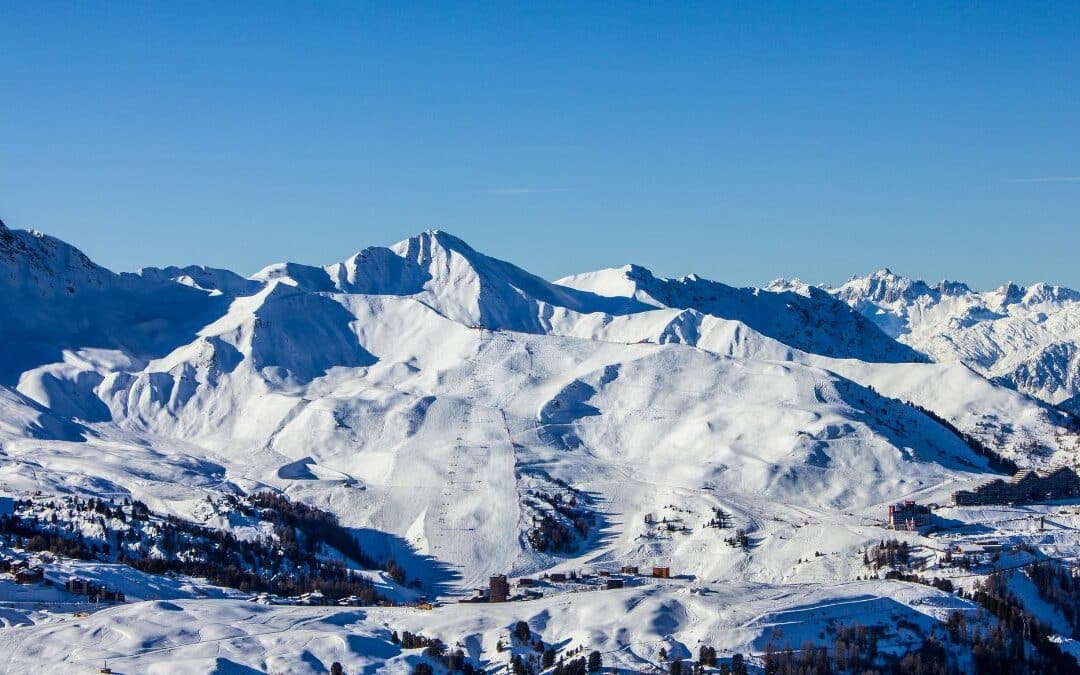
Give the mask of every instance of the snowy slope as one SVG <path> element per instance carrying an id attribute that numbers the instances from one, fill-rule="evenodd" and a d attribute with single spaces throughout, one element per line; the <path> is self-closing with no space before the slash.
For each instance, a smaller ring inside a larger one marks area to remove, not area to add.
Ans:
<path id="1" fill-rule="evenodd" d="M 525 604 L 445 606 L 428 612 L 413 609 L 266 607 L 236 600 L 162 600 L 112 608 L 81 619 L 0 631 L 0 660 L 9 672 L 86 673 L 107 661 L 115 673 L 326 673 L 334 661 L 342 663 L 349 673 L 387 673 L 407 675 L 422 658 L 421 650 L 406 650 L 391 641 L 391 633 L 409 631 L 439 638 L 451 646 L 459 644 L 473 663 L 484 663 L 494 672 L 507 666 L 512 654 L 528 654 L 532 647 L 515 645 L 500 653 L 496 643 L 511 645 L 510 633 L 516 621 L 525 620 L 536 637 L 567 650 L 580 647 L 603 652 L 605 664 L 633 671 L 666 665 L 660 656 L 661 648 L 673 657 L 692 658 L 701 644 L 713 644 L 721 654 L 760 655 L 775 634 L 800 647 L 804 639 L 825 642 L 819 635 L 827 622 L 858 620 L 864 624 L 888 627 L 882 648 L 902 653 L 914 636 L 890 627 L 901 620 L 945 638 L 940 623 L 951 609 L 971 610 L 971 604 L 922 586 L 870 580 L 827 590 L 803 586 L 781 592 L 773 588 L 740 584 L 681 586 L 653 585 L 619 591 L 575 594 L 572 601 L 563 596 Z M 788 603 L 789 610 L 778 610 L 778 601 Z"/>
<path id="2" fill-rule="evenodd" d="M 923 406 L 950 420 L 953 424 L 1020 462 L 1042 464 L 1073 463 L 1077 450 L 1075 431 L 1061 432 L 1076 425 L 1059 412 L 1007 387 L 997 386 L 953 358 L 930 364 L 910 350 L 895 351 L 896 343 L 836 309 L 828 294 L 850 302 L 853 298 L 841 292 L 829 292 L 803 283 L 778 280 L 769 285 L 772 292 L 755 289 L 736 289 L 693 276 L 678 280 L 657 279 L 638 265 L 569 277 L 558 282 L 604 295 L 630 297 L 659 308 L 653 311 L 615 317 L 593 316 L 555 327 L 571 335 L 623 342 L 683 343 L 722 355 L 778 361 L 793 361 L 823 368 L 880 391 L 887 396 Z M 864 290 L 873 297 L 898 303 L 929 288 L 924 284 L 897 278 L 895 284 L 869 284 Z M 943 282 L 936 288 L 945 295 L 964 292 L 961 284 Z M 867 312 L 886 331 L 890 320 Z M 852 302 L 856 309 L 865 309 L 859 302 Z M 1068 295 L 1059 291 L 1055 297 Z"/>
<path id="3" fill-rule="evenodd" d="M 695 277 L 663 280 L 636 266 L 549 282 L 440 232 L 426 232 L 389 248 L 375 247 L 326 268 L 282 262 L 248 278 L 200 266 L 145 269 L 138 275 L 114 275 L 57 239 L 0 229 L 0 301 L 12 320 L 0 325 L 7 349 L 0 361 L 0 492 L 130 496 L 163 513 L 192 518 L 209 496 L 271 488 L 334 512 L 376 560 L 391 557 L 431 596 L 463 595 L 493 574 L 529 575 L 595 566 L 668 564 L 685 577 L 677 586 L 632 590 L 568 608 L 553 600 L 529 616 L 540 624 L 552 620 L 551 637 L 608 648 L 629 666 L 656 659 L 635 641 L 708 639 L 759 652 L 769 618 L 805 601 L 830 605 L 864 572 L 858 552 L 883 534 L 876 524 L 886 505 L 904 497 L 946 503 L 952 490 L 990 478 L 989 465 L 950 430 L 900 400 L 921 404 L 1027 466 L 1076 457 L 1075 434 L 1061 413 L 956 363 L 930 363 L 832 294 L 807 287 L 776 292 L 734 288 Z M 383 642 L 386 620 L 376 609 L 339 614 L 197 601 L 117 608 L 78 624 L 32 627 L 10 638 L 12 665 L 57 658 L 53 645 L 71 630 L 92 631 L 84 652 L 62 657 L 82 665 L 107 655 L 128 654 L 141 672 L 167 655 L 191 659 L 181 669 L 200 671 L 230 663 L 285 670 L 275 652 L 312 654 L 311 671 L 337 653 L 375 670 L 388 662 L 403 670 L 410 659 Z M 563 550 L 539 550 L 529 537 L 540 513 L 536 492 L 576 494 L 593 524 Z M 446 619 L 447 631 L 489 644 L 510 615 L 462 612 Z M 755 614 L 727 623 L 703 619 L 724 592 L 725 581 L 762 600 Z M 606 631 L 661 624 L 650 634 L 609 643 L 579 626 L 609 614 Z M 746 548 L 722 543 L 730 533 L 703 526 L 721 508 L 750 539 Z M 240 631 L 276 628 L 241 648 L 209 634 L 227 624 Z M 218 626 L 186 647 L 177 635 L 191 619 Z M 884 584 L 872 592 L 891 598 L 908 587 Z M 681 525 L 670 530 L 647 523 L 650 514 Z M 355 645 L 336 635 L 357 634 Z"/>
<path id="4" fill-rule="evenodd" d="M 896 495 L 938 485 L 986 468 L 960 441 L 924 417 L 830 373 L 803 365 L 722 357 L 681 345 L 624 345 L 569 338 L 491 333 L 448 323 L 414 301 L 387 298 L 352 304 L 359 320 L 373 310 L 394 325 L 432 326 L 429 334 L 414 332 L 412 344 L 401 344 L 394 332 L 368 331 L 360 336 L 373 358 L 368 365 L 351 365 L 346 352 L 327 373 L 303 387 L 309 362 L 291 363 L 287 378 L 255 357 L 245 328 L 219 322 L 226 336 L 238 335 L 238 363 L 227 373 L 214 364 L 220 349 L 207 339 L 201 349 L 179 351 L 139 372 L 108 378 L 93 390 L 114 420 L 100 434 L 136 433 L 183 441 L 203 450 L 220 470 L 206 469 L 209 479 L 245 485 L 271 485 L 325 501 L 351 524 L 413 540 L 416 550 L 462 570 L 463 581 L 472 584 L 499 570 L 535 571 L 557 561 L 524 547 L 518 536 L 520 501 L 528 481 L 555 478 L 596 493 L 613 513 L 641 513 L 676 497 L 703 515 L 714 505 L 753 512 L 771 508 L 761 500 L 795 505 L 809 489 L 828 514 L 842 510 L 865 509 Z M 640 551 L 633 529 L 608 543 L 617 555 L 648 559 L 660 550 Z M 718 573 L 690 550 L 666 550 L 683 567 Z M 418 345 L 439 344 L 438 353 L 421 358 L 408 353 Z M 181 464 L 160 479 L 193 484 L 170 475 L 190 471 Z M 23 381 L 26 393 L 45 397 L 29 383 L 40 381 L 30 374 Z M 729 501 L 717 501 L 703 485 L 727 492 Z M 110 468 L 109 481 L 123 483 L 120 466 Z M 186 462 L 197 449 L 175 455 Z M 860 477 L 874 476 L 868 492 Z M 472 475 L 463 482 L 452 471 Z"/>

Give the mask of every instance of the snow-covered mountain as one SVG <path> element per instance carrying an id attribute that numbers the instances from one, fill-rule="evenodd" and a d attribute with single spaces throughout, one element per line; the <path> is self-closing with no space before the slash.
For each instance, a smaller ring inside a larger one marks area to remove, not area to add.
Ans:
<path id="1" fill-rule="evenodd" d="M 0 340 L 10 347 L 0 351 L 0 384 L 9 385 L 16 383 L 20 373 L 36 365 L 61 361 L 65 352 L 79 352 L 87 356 L 96 351 L 108 351 L 129 366 L 190 340 L 199 327 L 227 306 L 226 299 L 168 279 L 116 274 L 97 265 L 73 246 L 37 231 L 10 230 L 0 221 L 0 310 L 5 318 L 0 324 Z"/>
<path id="2" fill-rule="evenodd" d="M 951 491 L 996 477 L 990 452 L 1032 468 L 1077 460 L 1077 429 L 1063 412 L 917 345 L 868 307 L 914 307 L 935 292 L 934 306 L 971 294 L 966 289 L 874 286 L 863 303 L 851 291 L 809 288 L 739 289 L 693 276 L 671 281 L 634 265 L 551 282 L 480 252 L 445 232 L 425 232 L 388 248 L 375 246 L 325 268 L 282 262 L 249 277 L 198 266 L 143 269 L 139 274 L 113 274 L 58 239 L 0 226 L 0 341 L 0 494 L 135 498 L 159 513 L 197 521 L 207 518 L 207 503 L 240 493 L 272 490 L 335 514 L 373 560 L 393 559 L 409 582 L 432 597 L 460 595 L 501 573 L 519 576 L 597 567 L 670 565 L 680 576 L 671 586 L 631 589 L 620 600 L 574 601 L 582 615 L 545 605 L 529 615 L 549 631 L 572 631 L 599 614 L 621 616 L 639 605 L 644 634 L 675 649 L 702 638 L 760 653 L 775 615 L 795 602 L 850 603 L 866 571 L 859 552 L 884 537 L 878 524 L 886 505 L 905 498 L 947 504 Z M 346 622 L 372 644 L 363 655 L 371 669 L 407 662 L 399 649 L 373 646 L 389 632 L 364 615 Z M 938 591 L 867 581 L 887 617 L 891 607 L 945 601 Z M 486 645 L 499 636 L 499 616 L 463 610 L 438 621 Z M 735 586 L 754 599 L 755 614 L 703 621 L 697 614 Z M 145 630 L 174 634 L 183 616 L 209 611 L 192 604 L 145 603 L 149 616 L 178 612 Z M 628 665 L 655 661 L 656 647 L 637 647 L 638 637 L 621 633 L 611 652 Z M 220 607 L 233 625 L 295 625 L 283 614 L 242 613 L 234 603 Z M 1062 290 L 1028 291 L 1032 311 L 1073 302 Z M 271 640 L 239 659 L 257 669 L 277 668 Z M 109 613 L 94 633 L 124 632 L 139 612 Z M 721 511 L 734 521 L 725 535 L 707 523 Z M 213 658 L 199 649 L 188 670 L 208 670 Z M 571 639 L 596 646 L 601 638 L 582 629 Z M 313 639 L 307 654 L 339 653 Z M 157 651 L 128 655 L 149 662 Z M 90 651 L 108 654 L 107 639 Z"/>
<path id="3" fill-rule="evenodd" d="M 975 291 L 962 283 L 944 281 L 933 285 L 899 276 L 886 269 L 861 277 L 854 277 L 829 292 L 873 320 L 885 332 L 936 361 L 958 361 L 989 377 L 1054 404 L 1075 405 L 1069 401 L 1080 395 L 1080 291 L 1039 283 L 1026 288 L 1010 283 L 989 291 Z"/>
<path id="4" fill-rule="evenodd" d="M 811 288 L 804 294 L 787 291 L 772 292 L 753 288 L 736 288 L 693 275 L 677 279 L 659 279 L 646 269 L 635 265 L 567 277 L 556 282 L 560 285 L 614 298 L 630 298 L 648 307 L 684 310 L 679 316 L 681 333 L 687 342 L 685 336 L 699 334 L 702 321 L 705 316 L 740 322 L 758 333 L 805 352 L 837 358 L 851 358 L 874 362 L 917 362 L 926 360 L 913 350 L 888 338 L 871 323 L 820 289 Z"/>

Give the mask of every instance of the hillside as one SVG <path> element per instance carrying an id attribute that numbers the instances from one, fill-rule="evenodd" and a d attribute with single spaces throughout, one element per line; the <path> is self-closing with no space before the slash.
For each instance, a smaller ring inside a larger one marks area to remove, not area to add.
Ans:
<path id="1" fill-rule="evenodd" d="M 544 600 L 490 614 L 450 604 L 429 615 L 394 607 L 329 614 L 297 607 L 264 608 L 177 590 L 165 604 L 140 591 L 146 580 L 110 571 L 141 603 L 75 619 L 64 611 L 12 615 L 12 623 L 62 622 L 18 628 L 10 653 L 17 670 L 37 658 L 84 664 L 98 658 L 129 658 L 141 669 L 174 650 L 194 673 L 238 663 L 254 669 L 286 669 L 275 638 L 254 638 L 241 649 L 213 630 L 186 641 L 175 636 L 190 619 L 273 635 L 292 631 L 286 652 L 304 651 L 320 666 L 288 668 L 317 672 L 333 654 L 365 667 L 407 669 L 416 661 L 385 641 L 389 626 L 420 630 L 490 650 L 512 614 L 531 620 L 546 639 L 602 648 L 625 667 L 657 662 L 656 642 L 690 653 L 698 639 L 761 657 L 777 615 L 870 601 L 869 621 L 880 622 L 897 610 L 930 632 L 948 613 L 914 605 L 956 608 L 967 602 L 928 587 L 887 580 L 866 581 L 865 550 L 893 533 L 881 528 L 887 506 L 903 499 L 946 505 L 953 491 L 997 476 L 983 447 L 1028 468 L 1076 462 L 1077 430 L 1062 412 L 953 362 L 935 363 L 845 295 L 814 289 L 739 289 L 695 277 L 664 280 L 635 265 L 551 282 L 481 253 L 446 232 L 426 232 L 388 248 L 373 247 L 326 268 L 283 262 L 250 277 L 198 266 L 143 269 L 139 274 L 114 275 L 58 239 L 0 229 L 0 296 L 10 320 L 0 325 L 7 349 L 0 367 L 0 493 L 12 497 L 138 500 L 161 521 L 241 533 L 252 524 L 207 508 L 258 493 L 277 493 L 330 514 L 354 539 L 370 567 L 393 566 L 414 593 L 444 600 L 465 599 L 497 573 L 517 577 L 600 569 L 671 567 L 676 578 L 566 605 L 564 587 L 553 585 Z M 53 646 L 71 630 L 129 637 L 88 640 L 85 653 L 65 655 Z M 100 556 L 94 561 L 45 562 L 48 575 L 123 563 Z M 735 593 L 754 600 L 715 621 L 709 613 Z M 1065 531 L 1030 545 L 1072 551 Z M 304 562 L 308 576 L 333 546 Z M 806 623 L 808 640 L 831 610 Z M 7 540 L 5 550 L 23 555 L 22 542 Z M 407 597 L 401 588 L 379 589 L 393 598 Z M 338 646 L 346 629 L 360 642 Z M 904 293 L 873 293 L 900 303 Z"/>

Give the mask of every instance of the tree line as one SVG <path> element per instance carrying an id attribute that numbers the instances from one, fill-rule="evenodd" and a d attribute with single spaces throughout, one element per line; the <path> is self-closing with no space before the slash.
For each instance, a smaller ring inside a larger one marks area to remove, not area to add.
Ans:
<path id="1" fill-rule="evenodd" d="M 173 573 L 203 578 L 213 584 L 251 592 L 264 592 L 289 597 L 316 591 L 332 599 L 355 596 L 368 605 L 382 600 L 366 577 L 350 569 L 329 548 L 368 569 L 376 566 L 349 531 L 339 524 L 335 515 L 267 492 L 245 497 L 230 497 L 226 506 L 273 524 L 273 535 L 240 540 L 231 531 L 208 527 L 169 515 L 154 514 L 144 503 L 127 499 L 120 503 L 93 498 L 70 498 L 40 502 L 16 499 L 14 512 L 0 517 L 0 531 L 14 546 L 79 559 L 121 563 L 150 574 Z"/>

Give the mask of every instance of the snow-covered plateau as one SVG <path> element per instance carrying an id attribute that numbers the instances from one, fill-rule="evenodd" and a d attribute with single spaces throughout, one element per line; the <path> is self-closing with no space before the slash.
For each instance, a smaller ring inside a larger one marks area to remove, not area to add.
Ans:
<path id="1" fill-rule="evenodd" d="M 1009 487 L 1079 464 L 1080 293 L 1041 284 L 979 293 L 952 282 L 933 286 L 881 272 L 828 289 L 779 280 L 765 289 L 738 288 L 701 278 L 662 279 L 634 264 L 550 282 L 436 230 L 387 247 L 371 247 L 328 267 L 276 263 L 249 277 L 197 265 L 114 274 L 57 238 L 0 225 L 0 570 L 0 672 L 125 673 L 325 673 L 337 662 L 344 672 L 572 672 L 591 657 L 620 672 L 860 672 L 1078 672 L 1080 625 L 1080 485 L 1009 489 L 1000 503 L 957 506 L 952 495 L 1001 478 Z M 499 575 L 507 575 L 508 602 L 498 601 Z"/>

